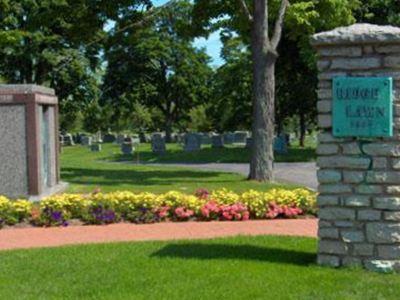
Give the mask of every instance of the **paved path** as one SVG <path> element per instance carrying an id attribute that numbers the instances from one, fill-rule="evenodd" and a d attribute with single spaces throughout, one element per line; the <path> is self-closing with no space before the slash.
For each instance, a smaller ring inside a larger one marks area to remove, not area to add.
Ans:
<path id="1" fill-rule="evenodd" d="M 130 224 L 116 224 L 105 226 L 74 226 L 62 228 L 34 228 L 6 229 L 0 230 L 0 250 L 49 247 L 78 244 L 118 242 L 138 241 L 161 240 L 196 239 L 202 239 L 243 235 L 278 235 L 317 237 L 317 219 L 295 219 L 293 220 L 261 220 L 242 222 L 199 222 L 177 223 L 164 223 L 140 225 Z"/>
<path id="2" fill-rule="evenodd" d="M 297 184 L 308 187 L 314 190 L 317 190 L 318 184 L 316 174 L 316 164 L 312 162 L 310 163 L 275 163 L 275 177 L 277 181 Z M 207 163 L 203 164 L 181 163 L 167 163 L 165 164 L 155 164 L 153 165 L 163 166 L 186 167 L 204 170 L 232 172 L 241 174 L 245 176 L 249 175 L 249 164 L 241 163 Z"/>

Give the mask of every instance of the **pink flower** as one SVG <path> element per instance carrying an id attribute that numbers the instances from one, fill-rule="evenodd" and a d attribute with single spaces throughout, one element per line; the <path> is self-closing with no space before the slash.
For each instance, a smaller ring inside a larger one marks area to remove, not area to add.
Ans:
<path id="1" fill-rule="evenodd" d="M 250 213 L 247 211 L 246 210 L 243 214 L 242 219 L 244 221 L 246 221 L 250 219 Z"/>
<path id="2" fill-rule="evenodd" d="M 208 220 L 213 219 L 218 219 L 221 212 L 221 209 L 215 201 L 208 201 L 201 209 L 200 208 L 202 217 Z"/>
<path id="3" fill-rule="evenodd" d="M 233 217 L 228 211 L 224 211 L 222 214 L 223 218 L 227 220 L 232 220 Z"/>
<path id="4" fill-rule="evenodd" d="M 164 219 L 168 217 L 169 213 L 170 207 L 166 206 L 163 206 L 161 207 L 156 210 L 156 214 L 162 219 Z"/>
<path id="5" fill-rule="evenodd" d="M 292 218 L 297 216 L 303 214 L 303 211 L 295 205 L 294 204 L 290 206 L 286 205 L 280 206 L 273 202 L 268 205 L 267 213 L 266 211 L 265 217 L 269 219 L 273 219 L 282 216 L 280 217 L 288 218 Z"/>
<path id="6" fill-rule="evenodd" d="M 201 209 L 201 213 L 204 218 L 209 218 L 210 216 L 210 212 L 208 208 L 206 207 L 202 207 Z"/>
<path id="7" fill-rule="evenodd" d="M 175 214 L 178 219 L 183 220 L 187 220 L 194 215 L 194 211 L 189 209 L 187 209 L 184 207 L 179 207 L 175 209 Z"/>
<path id="8" fill-rule="evenodd" d="M 239 221 L 244 220 L 248 220 L 250 216 L 250 214 L 247 207 L 241 203 L 236 203 L 232 205 L 225 205 L 221 206 L 222 216 L 221 218 L 224 220 L 234 220 Z"/>

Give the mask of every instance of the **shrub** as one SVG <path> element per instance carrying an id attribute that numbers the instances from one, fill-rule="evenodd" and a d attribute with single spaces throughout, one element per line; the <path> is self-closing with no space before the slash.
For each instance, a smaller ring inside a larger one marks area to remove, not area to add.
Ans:
<path id="1" fill-rule="evenodd" d="M 269 219 L 273 219 L 279 217 L 289 218 L 293 218 L 299 215 L 303 214 L 303 211 L 298 207 L 294 205 L 291 206 L 287 205 L 279 205 L 274 202 L 268 204 L 268 211 L 266 212 L 265 217 Z"/>
<path id="2" fill-rule="evenodd" d="M 24 200 L 18 200 L 12 201 L 6 198 L 7 197 L 0 196 L 0 228 L 4 225 L 13 225 L 28 219 L 30 215 L 30 212 L 32 208 L 32 204 L 28 201 Z"/>
<path id="3" fill-rule="evenodd" d="M 14 200 L 16 201 L 11 201 L 12 211 L 12 213 L 18 221 L 19 222 L 21 222 L 29 219 L 33 205 L 32 202 L 25 200 Z"/>
<path id="4" fill-rule="evenodd" d="M 174 215 L 176 220 L 181 221 L 186 221 L 193 217 L 195 213 L 194 212 L 194 211 L 185 207 L 181 206 L 179 207 L 177 207 L 174 211 Z"/>
<path id="5" fill-rule="evenodd" d="M 222 205 L 221 208 L 221 215 L 222 220 L 233 221 L 239 221 L 243 220 L 244 221 L 249 220 L 249 216 L 250 216 L 248 209 L 246 206 L 240 203 L 236 203 L 232 205 Z"/>
<path id="6" fill-rule="evenodd" d="M 213 201 L 208 201 L 201 209 L 201 215 L 202 219 L 207 220 L 217 220 L 220 218 L 221 210 L 221 209 L 217 202 Z"/>
<path id="7" fill-rule="evenodd" d="M 94 203 L 89 207 L 87 211 L 83 214 L 82 219 L 85 223 L 90 224 L 94 224 L 98 225 L 103 224 L 109 224 L 114 223 L 120 220 L 119 216 L 118 215 L 113 208 L 112 208 L 107 205 L 100 204 Z"/>
<path id="8" fill-rule="evenodd" d="M 224 189 L 219 190 L 211 192 L 210 198 L 220 204 L 224 204 L 229 205 L 236 203 L 240 201 L 240 196 L 237 194 L 224 188 Z"/>
<path id="9" fill-rule="evenodd" d="M 127 214 L 125 218 L 128 221 L 138 224 L 146 224 L 155 223 L 161 221 L 161 219 L 157 213 L 150 209 L 142 207 L 135 211 L 132 211 Z"/>
<path id="10" fill-rule="evenodd" d="M 55 226 L 68 225 L 69 219 L 78 219 L 88 224 L 106 224 L 115 223 L 121 220 L 140 224 L 158 222 L 170 220 L 175 221 L 202 220 L 206 221 L 217 220 L 243 221 L 251 219 L 293 218 L 306 213 L 311 214 L 316 212 L 316 194 L 306 189 L 285 190 L 281 189 L 274 189 L 267 192 L 262 192 L 251 190 L 239 195 L 226 189 L 217 190 L 210 193 L 204 189 L 200 189 L 193 195 L 189 195 L 176 191 L 172 191 L 158 195 L 150 193 L 136 193 L 125 191 L 109 193 L 77 194 L 69 194 L 55 195 L 47 198 L 37 204 L 33 204 L 25 200 L 12 201 L 0 195 L 0 226 L 7 224 L 11 225 L 25 220 L 29 220 L 36 225 L 47 226 Z"/>

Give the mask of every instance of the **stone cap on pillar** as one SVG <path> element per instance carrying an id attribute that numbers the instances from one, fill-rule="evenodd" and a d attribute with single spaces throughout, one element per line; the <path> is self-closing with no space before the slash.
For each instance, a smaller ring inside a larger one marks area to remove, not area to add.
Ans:
<path id="1" fill-rule="evenodd" d="M 23 104 L 32 103 L 48 105 L 58 105 L 58 100 L 53 89 L 47 87 L 31 84 L 0 84 L 0 105 L 7 104 Z"/>
<path id="2" fill-rule="evenodd" d="M 36 93 L 54 96 L 56 94 L 55 93 L 54 89 L 53 89 L 46 87 L 33 84 L 0 84 L 0 94 L 36 94 Z"/>
<path id="3" fill-rule="evenodd" d="M 314 46 L 325 46 L 335 44 L 335 45 L 358 44 L 376 44 L 383 43 L 387 44 L 394 43 L 400 43 L 400 28 L 392 26 L 383 26 L 365 23 L 359 23 L 344 27 L 340 27 L 333 30 L 319 33 L 312 36 L 311 43 Z"/>

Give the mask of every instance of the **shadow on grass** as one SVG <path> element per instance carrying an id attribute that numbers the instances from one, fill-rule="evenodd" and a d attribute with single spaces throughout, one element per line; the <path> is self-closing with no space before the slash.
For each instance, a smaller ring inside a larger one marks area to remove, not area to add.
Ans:
<path id="1" fill-rule="evenodd" d="M 230 147 L 221 149 L 205 148 L 192 152 L 186 152 L 182 150 L 172 149 L 174 150 L 167 150 L 167 152 L 163 154 L 155 154 L 150 151 L 152 150 L 139 150 L 139 152 L 132 155 L 115 154 L 112 159 L 114 161 L 138 161 L 146 163 L 249 163 L 250 159 L 250 150 L 245 148 L 237 147 Z M 309 148 L 299 148 L 289 148 L 288 154 L 275 154 L 275 162 L 305 162 L 314 161 L 316 157 L 315 149 Z"/>
<path id="2" fill-rule="evenodd" d="M 226 173 L 214 172 L 204 172 L 185 170 L 179 170 L 175 169 L 169 170 L 123 170 L 107 169 L 103 170 L 99 169 L 69 168 L 63 168 L 61 173 L 62 179 L 68 182 L 76 184 L 90 184 L 113 185 L 126 184 L 151 186 L 152 185 L 169 185 L 172 183 L 184 183 L 200 181 L 203 183 L 213 182 L 212 183 L 232 183 L 223 176 Z"/>
<path id="3" fill-rule="evenodd" d="M 231 163 L 238 162 L 245 163 L 249 162 L 250 156 L 248 149 L 236 147 L 238 148 L 225 148 L 219 149 L 207 148 L 203 148 L 200 150 L 191 152 L 187 152 L 181 149 L 168 149 L 166 153 L 162 154 L 156 154 L 149 150 L 139 149 L 139 154 L 128 155 L 118 154 L 114 156 L 114 160 L 121 161 L 127 161 L 137 160 L 139 155 L 140 162 L 157 163 L 210 163 L 214 162 L 225 163 Z"/>
<path id="4" fill-rule="evenodd" d="M 212 244 L 188 243 L 186 244 L 170 244 L 158 251 L 152 254 L 152 257 L 169 258 L 198 259 L 210 260 L 211 259 L 234 259 L 253 260 L 265 262 L 289 264 L 305 266 L 315 263 L 316 255 L 313 253 L 275 248 L 262 247 L 247 245 Z"/>

